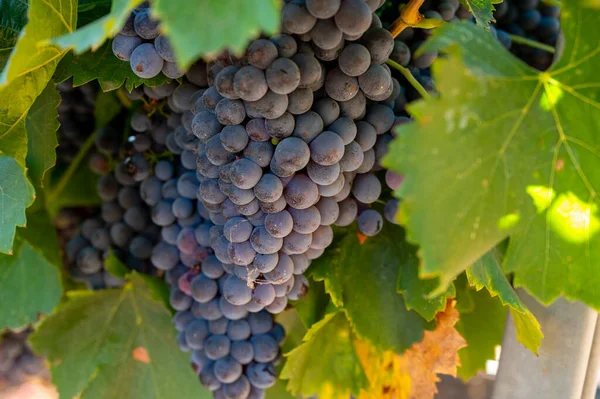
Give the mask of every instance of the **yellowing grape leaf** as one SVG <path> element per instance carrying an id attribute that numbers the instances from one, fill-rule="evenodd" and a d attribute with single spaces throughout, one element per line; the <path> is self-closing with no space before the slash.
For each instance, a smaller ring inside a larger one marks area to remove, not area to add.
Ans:
<path id="1" fill-rule="evenodd" d="M 600 148 L 598 137 L 600 122 L 600 76 L 597 71 L 600 60 L 600 8 L 587 1 L 563 2 L 561 20 L 565 41 L 560 60 L 546 72 L 536 71 L 513 56 L 487 31 L 471 23 L 450 23 L 435 31 L 432 40 L 424 44 L 424 51 L 438 49 L 448 54 L 433 65 L 433 74 L 440 96 L 415 103 L 408 108 L 417 122 L 401 126 L 385 160 L 388 166 L 406 177 L 398 193 L 404 200 L 400 215 L 412 242 L 420 244 L 421 276 L 439 276 L 442 283 L 437 291 L 444 290 L 455 277 L 503 240 L 511 237 L 503 266 L 505 272 L 514 272 L 514 286 L 523 286 L 545 305 L 562 295 L 600 309 L 600 274 L 593 271 L 600 262 L 600 215 L 598 210 L 600 183 Z"/>
<path id="2" fill-rule="evenodd" d="M 502 271 L 500 263 L 501 257 L 497 249 L 494 249 L 485 255 L 471 267 L 466 272 L 469 283 L 478 290 L 486 288 L 490 295 L 493 297 L 497 296 L 503 305 L 508 307 L 514 319 L 518 341 L 530 350 L 537 354 L 543 337 L 540 324 L 535 317 L 520 300 L 517 294 L 508 281 Z"/>
<path id="3" fill-rule="evenodd" d="M 365 387 L 367 382 L 353 345 L 353 336 L 352 329 L 343 312 L 329 313 L 320 321 L 312 325 L 305 336 L 302 344 L 297 347 L 286 355 L 287 359 L 279 378 L 290 380 L 287 387 L 292 394 L 297 395 L 309 396 L 315 394 L 324 399 L 347 399 L 351 393 L 358 394 L 359 390 Z"/>
<path id="4" fill-rule="evenodd" d="M 454 301 L 448 300 L 445 311 L 436 314 L 436 328 L 432 331 L 426 331 L 422 341 L 415 344 L 400 356 L 391 352 L 378 353 L 371 345 L 361 342 L 357 342 L 357 351 L 371 385 L 369 391 L 362 391 L 359 399 L 393 398 L 398 399 L 433 399 L 437 391 L 436 384 L 439 380 L 437 374 L 448 374 L 456 377 L 457 368 L 460 364 L 458 351 L 467 344 L 454 327 L 459 319 L 459 313 L 454 306 Z"/>
<path id="5" fill-rule="evenodd" d="M 25 165 L 25 159 L 27 151 L 26 115 L 36 98 L 46 87 L 58 63 L 66 52 L 48 44 L 47 40 L 54 36 L 69 32 L 75 28 L 77 16 L 76 7 L 78 3 L 74 0 L 30 0 L 27 16 L 28 20 L 18 41 L 12 51 L 5 67 L 0 75 L 0 97 L 2 101 L 0 108 L 0 153 L 15 158 L 21 165 Z"/>

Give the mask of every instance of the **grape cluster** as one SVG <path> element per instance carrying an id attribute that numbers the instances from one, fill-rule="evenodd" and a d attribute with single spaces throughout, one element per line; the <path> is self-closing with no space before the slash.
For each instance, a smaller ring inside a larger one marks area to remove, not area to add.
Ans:
<path id="1" fill-rule="evenodd" d="M 19 332 L 8 330 L 0 335 L 0 396 L 2 396 L 2 389 L 11 386 L 17 386 L 31 379 L 41 379 L 50 382 L 50 372 L 45 366 L 44 358 L 35 355 L 27 341 L 31 329 L 29 328 Z"/>
<path id="2" fill-rule="evenodd" d="M 151 17 L 151 8 L 145 3 L 132 11 L 124 26 L 112 42 L 112 50 L 115 56 L 121 60 L 130 62 L 131 69 L 138 76 L 142 78 L 152 78 L 161 73 L 169 78 L 176 79 L 181 77 L 185 74 L 177 65 L 173 49 L 167 37 L 160 34 L 160 22 Z"/>
<path id="3" fill-rule="evenodd" d="M 88 84 L 77 87 L 72 87 L 72 81 L 69 80 L 57 85 L 61 97 L 61 101 L 57 109 L 60 126 L 57 133 L 58 143 L 56 156 L 57 167 L 67 166 L 74 158 L 85 141 L 94 130 L 94 110 L 96 98 L 98 90 L 96 86 L 92 84 Z"/>

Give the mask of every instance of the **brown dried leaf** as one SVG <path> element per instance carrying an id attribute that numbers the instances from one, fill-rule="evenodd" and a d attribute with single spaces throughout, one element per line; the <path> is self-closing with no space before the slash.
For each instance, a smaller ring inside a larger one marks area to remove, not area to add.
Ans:
<path id="1" fill-rule="evenodd" d="M 392 352 L 379 353 L 370 344 L 363 342 L 356 342 L 357 351 L 371 387 L 368 392 L 362 391 L 359 399 L 389 398 L 394 399 L 433 399 L 437 391 L 436 384 L 439 380 L 437 374 L 448 374 L 456 377 L 457 368 L 460 364 L 458 350 L 466 345 L 466 341 L 459 334 L 454 327 L 459 319 L 459 313 L 454 307 L 454 301 L 449 300 L 445 311 L 436 315 L 436 328 L 432 331 L 426 331 L 421 342 L 415 344 L 400 357 Z"/>

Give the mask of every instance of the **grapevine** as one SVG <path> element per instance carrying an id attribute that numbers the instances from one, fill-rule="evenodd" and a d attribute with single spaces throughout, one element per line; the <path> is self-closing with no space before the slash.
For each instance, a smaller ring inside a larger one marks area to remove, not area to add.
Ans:
<path id="1" fill-rule="evenodd" d="M 545 328 L 521 299 L 520 286 L 546 307 L 562 296 L 600 310 L 594 266 L 597 253 L 598 155 L 594 127 L 598 124 L 596 76 L 590 67 L 597 60 L 598 10 L 581 0 L 566 4 L 509 0 L 324 0 L 167 2 L 160 0 L 92 4 L 74 0 L 31 1 L 27 4 L 9 1 L 0 28 L 8 56 L 0 56 L 0 263 L 0 395 L 33 381 L 62 397 L 190 397 L 238 399 L 314 397 L 325 398 L 434 398 L 440 373 L 468 379 L 484 368 L 503 338 L 504 324 L 514 322 L 517 340 L 535 355 L 543 348 Z"/>

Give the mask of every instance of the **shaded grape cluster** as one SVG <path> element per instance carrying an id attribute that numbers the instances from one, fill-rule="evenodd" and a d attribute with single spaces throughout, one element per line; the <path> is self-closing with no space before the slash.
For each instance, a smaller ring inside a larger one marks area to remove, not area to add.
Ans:
<path id="1" fill-rule="evenodd" d="M 28 337 L 31 332 L 31 327 L 21 331 L 12 331 L 8 330 L 0 335 L 0 395 L 2 395 L 2 389 L 12 386 L 17 386 L 29 380 L 35 379 L 39 379 L 50 382 L 50 371 L 46 368 L 44 358 L 36 355 L 31 348 L 27 341 Z"/>
<path id="2" fill-rule="evenodd" d="M 72 81 L 69 80 L 57 85 L 61 98 L 60 104 L 57 108 L 60 125 L 57 135 L 58 143 L 56 154 L 57 167 L 67 167 L 75 157 L 86 140 L 93 133 L 95 126 L 95 120 L 94 113 L 96 98 L 98 91 L 97 85 L 89 84 L 77 87 L 72 87 Z"/>

